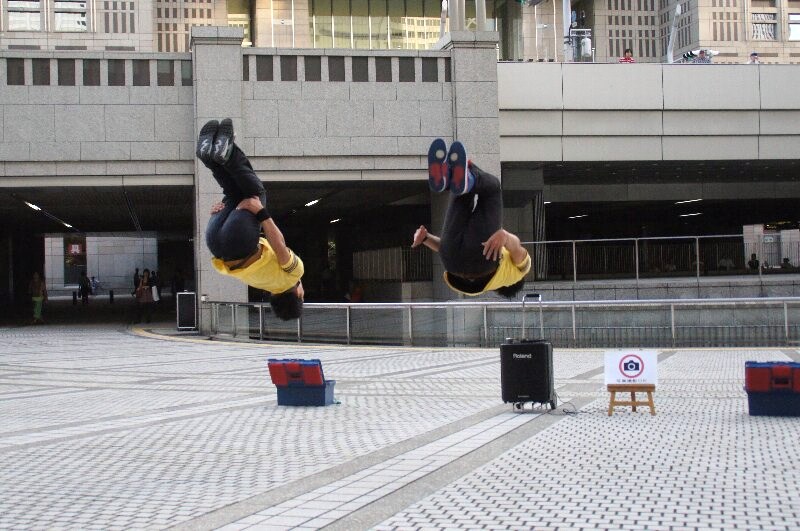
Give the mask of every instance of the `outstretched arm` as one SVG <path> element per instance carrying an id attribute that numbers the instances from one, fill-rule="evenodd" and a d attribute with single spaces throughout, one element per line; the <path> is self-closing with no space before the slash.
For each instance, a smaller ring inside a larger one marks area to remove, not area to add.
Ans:
<path id="1" fill-rule="evenodd" d="M 284 236 L 270 216 L 260 222 L 261 226 L 266 238 L 277 257 L 281 265 L 285 264 L 291 259 L 291 253 L 285 242 Z M 241 201 L 236 208 L 238 209 L 248 210 L 256 216 L 264 207 L 258 197 L 251 197 Z"/>
<path id="2" fill-rule="evenodd" d="M 440 238 L 428 232 L 426 226 L 421 225 L 415 232 L 411 247 L 414 248 L 420 245 L 424 245 L 433 251 L 438 253 L 440 246 Z"/>
<path id="3" fill-rule="evenodd" d="M 527 250 L 522 246 L 519 238 L 515 235 L 501 228 L 493 234 L 487 241 L 482 244 L 484 248 L 483 253 L 487 260 L 495 261 L 499 258 L 503 246 L 507 248 L 514 263 L 519 264 L 523 262 L 527 256 Z"/>

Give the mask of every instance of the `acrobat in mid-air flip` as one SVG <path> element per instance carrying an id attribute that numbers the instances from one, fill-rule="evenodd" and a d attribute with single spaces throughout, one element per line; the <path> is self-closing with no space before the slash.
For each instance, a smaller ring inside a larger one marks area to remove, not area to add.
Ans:
<path id="1" fill-rule="evenodd" d="M 445 141 L 437 138 L 430 146 L 428 157 L 430 188 L 435 192 L 451 191 L 452 195 L 446 214 L 441 237 L 430 234 L 425 226 L 421 226 L 415 231 L 412 247 L 423 245 L 439 253 L 445 269 L 444 280 L 451 289 L 464 294 L 474 296 L 494 290 L 505 297 L 513 298 L 524 286 L 524 277 L 532 267 L 530 257 L 517 236 L 502 228 L 502 191 L 498 178 L 482 170 L 467 159 L 466 149 L 461 142 L 454 141 L 448 152 Z"/>
<path id="2" fill-rule="evenodd" d="M 286 245 L 283 234 L 274 222 L 267 208 L 266 195 L 263 183 L 256 175 L 247 157 L 234 142 L 233 124 L 229 118 L 221 121 L 213 120 L 206 123 L 201 129 L 198 140 L 196 155 L 211 172 L 224 193 L 223 201 L 212 206 L 212 214 L 206 229 L 206 243 L 213 256 L 212 265 L 219 273 L 233 277 L 250 286 L 270 292 L 271 296 L 270 304 L 276 316 L 284 320 L 298 318 L 302 312 L 304 292 L 301 280 L 304 270 L 303 262 Z"/>

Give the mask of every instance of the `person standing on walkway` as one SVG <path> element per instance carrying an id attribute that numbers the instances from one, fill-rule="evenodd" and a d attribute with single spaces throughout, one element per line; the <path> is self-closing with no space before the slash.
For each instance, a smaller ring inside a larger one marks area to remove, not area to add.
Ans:
<path id="1" fill-rule="evenodd" d="M 131 294 L 135 297 L 136 293 L 137 288 L 138 289 L 140 282 L 139 268 L 137 267 L 133 276 L 133 290 Z"/>
<path id="2" fill-rule="evenodd" d="M 135 292 L 136 310 L 136 315 L 134 323 L 140 323 L 144 317 L 145 322 L 149 323 L 151 319 L 153 309 L 154 301 L 152 290 L 152 286 L 149 269 L 144 268 L 139 283 Z"/>
<path id="3" fill-rule="evenodd" d="M 196 155 L 211 172 L 223 191 L 223 200 L 213 206 L 206 230 L 206 243 L 213 256 L 212 265 L 221 274 L 233 277 L 250 286 L 270 293 L 270 304 L 274 314 L 282 320 L 298 319 L 302 313 L 304 290 L 301 280 L 304 270 L 303 262 L 286 244 L 284 237 L 268 211 L 264 187 L 243 151 L 235 144 L 232 120 L 227 118 L 221 121 L 211 120 L 202 127 L 198 139 Z M 259 237 L 262 230 L 265 237 Z"/>
<path id="4" fill-rule="evenodd" d="M 33 324 L 43 324 L 42 313 L 43 305 L 47 298 L 47 293 L 45 280 L 39 276 L 39 272 L 34 272 L 31 280 L 29 284 L 29 292 L 33 305 Z"/>
<path id="5" fill-rule="evenodd" d="M 504 297 L 514 298 L 524 285 L 524 277 L 531 269 L 531 261 L 527 250 L 522 246 L 518 237 L 502 228 L 502 191 L 498 177 L 484 171 L 467 159 L 466 149 L 461 142 L 455 141 L 448 152 L 444 140 L 436 139 L 431 145 L 428 155 L 429 169 L 429 186 L 434 193 L 449 190 L 452 194 L 445 218 L 441 237 L 431 234 L 424 225 L 419 227 L 414 234 L 412 248 L 423 245 L 440 254 L 445 270 L 444 281 L 452 290 L 466 295 L 475 296 L 494 290 Z"/>
<path id="6" fill-rule="evenodd" d="M 91 283 L 89 278 L 84 271 L 81 276 L 79 283 L 79 295 L 81 299 L 83 305 L 88 305 L 89 301 L 89 297 L 91 290 Z"/>

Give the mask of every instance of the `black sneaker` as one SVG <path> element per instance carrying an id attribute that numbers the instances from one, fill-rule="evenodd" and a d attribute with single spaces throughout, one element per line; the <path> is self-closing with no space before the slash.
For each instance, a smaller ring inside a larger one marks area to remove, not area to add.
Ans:
<path id="1" fill-rule="evenodd" d="M 224 164 L 229 160 L 234 143 L 234 133 L 232 121 L 229 117 L 221 121 L 217 130 L 212 153 L 212 159 L 219 164 Z"/>
<path id="2" fill-rule="evenodd" d="M 196 155 L 201 161 L 206 162 L 210 160 L 214 144 L 214 140 L 220 123 L 216 120 L 210 120 L 201 129 L 198 138 L 196 151 Z"/>

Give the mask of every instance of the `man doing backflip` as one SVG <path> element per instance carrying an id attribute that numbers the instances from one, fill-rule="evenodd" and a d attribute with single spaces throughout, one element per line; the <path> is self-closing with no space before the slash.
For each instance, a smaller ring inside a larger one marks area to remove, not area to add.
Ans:
<path id="1" fill-rule="evenodd" d="M 454 141 L 449 151 L 443 139 L 436 139 L 431 145 L 428 155 L 430 189 L 437 193 L 449 190 L 452 194 L 445 218 L 441 238 L 429 233 L 424 225 L 415 231 L 412 247 L 423 245 L 439 253 L 445 269 L 444 280 L 451 289 L 464 294 L 474 296 L 494 290 L 506 297 L 513 298 L 524 286 L 524 277 L 532 267 L 530 257 L 517 236 L 502 228 L 502 192 L 499 180 L 493 175 L 483 171 L 467 159 L 466 149 L 461 142 Z"/>
<path id="2" fill-rule="evenodd" d="M 213 255 L 212 264 L 219 273 L 233 277 L 250 286 L 270 292 L 271 296 L 270 304 L 276 316 L 284 320 L 299 318 L 302 312 L 304 292 L 301 280 L 304 270 L 303 262 L 286 245 L 283 235 L 273 220 L 267 208 L 265 189 L 246 156 L 234 142 L 233 124 L 229 118 L 221 121 L 211 120 L 202 127 L 199 135 L 196 155 L 210 170 L 223 191 L 223 200 L 213 206 L 206 231 L 206 244 Z M 262 230 L 265 237 L 259 236 Z"/>

